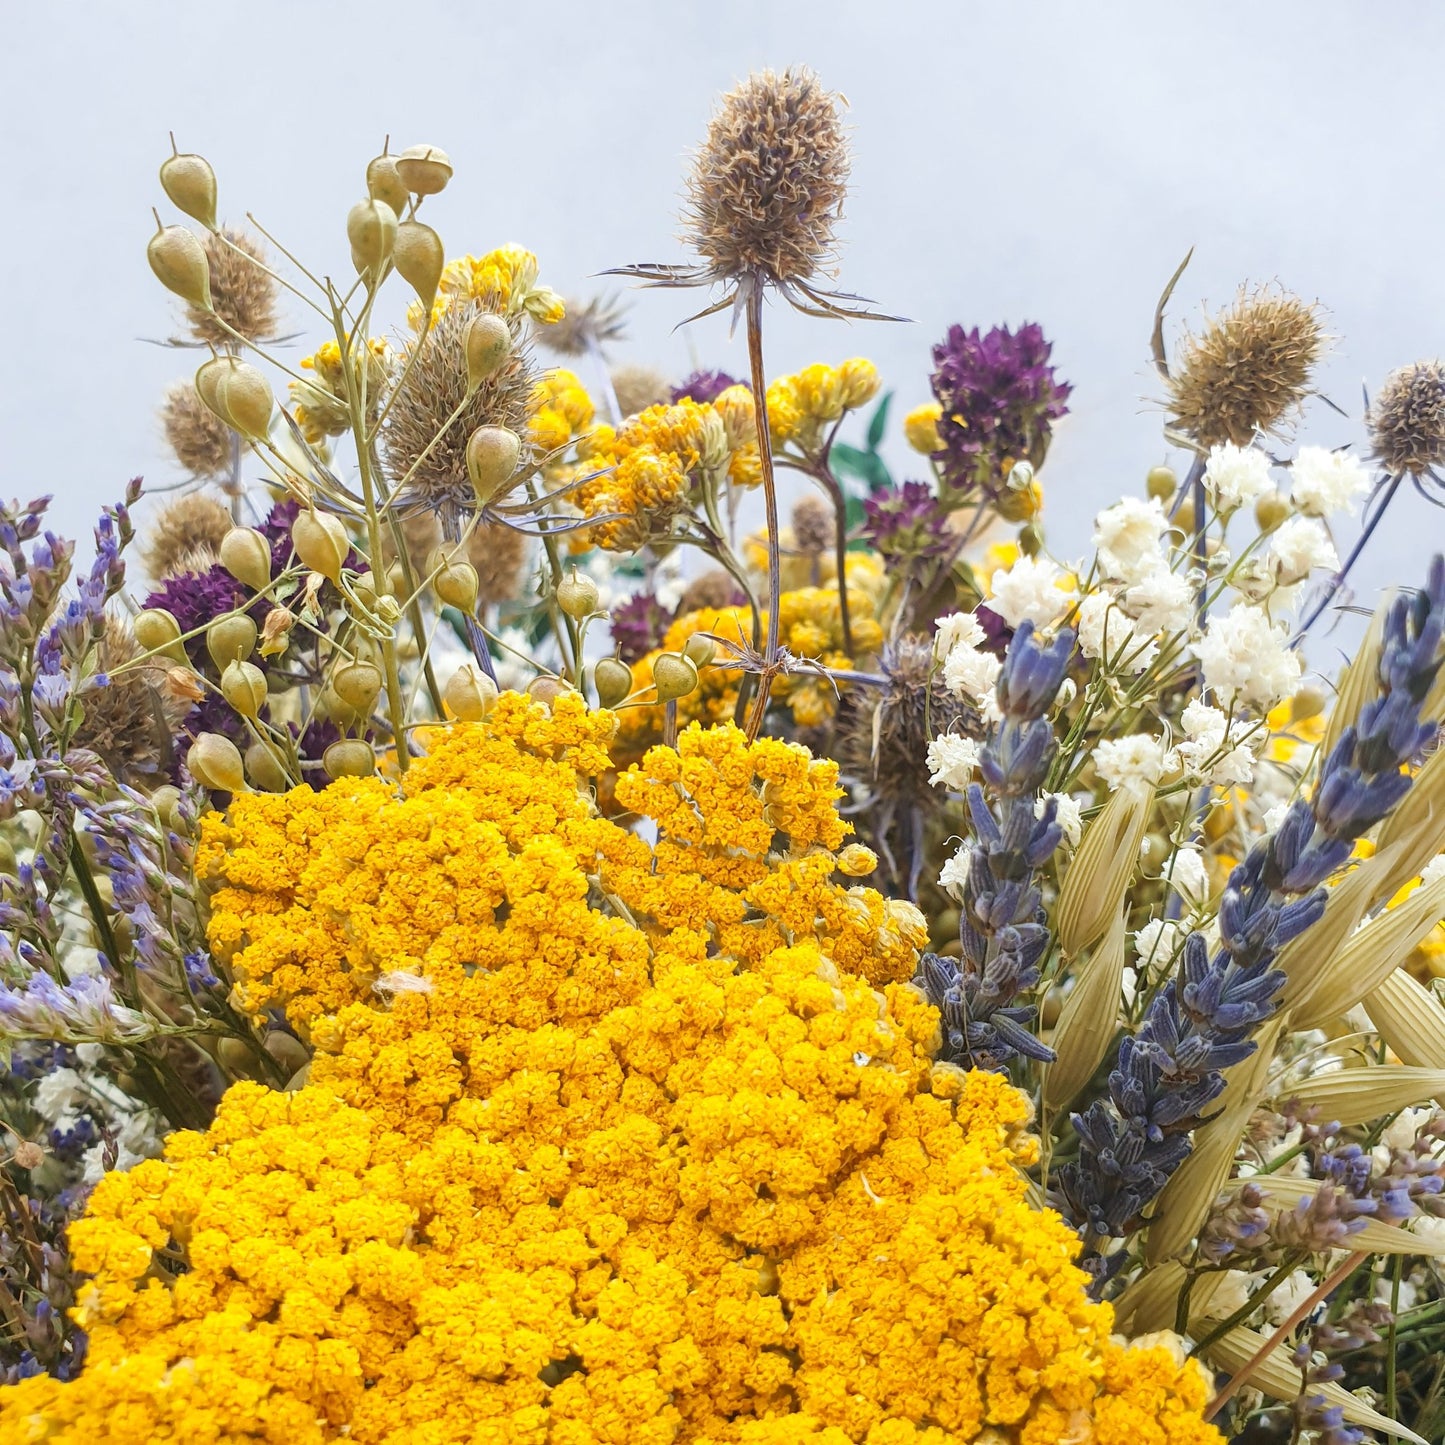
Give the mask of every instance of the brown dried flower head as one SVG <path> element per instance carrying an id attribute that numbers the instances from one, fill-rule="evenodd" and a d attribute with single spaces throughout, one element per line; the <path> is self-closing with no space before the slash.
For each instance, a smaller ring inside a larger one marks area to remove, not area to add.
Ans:
<path id="1" fill-rule="evenodd" d="M 798 551 L 811 556 L 833 551 L 836 538 L 836 520 L 833 508 L 822 499 L 810 493 L 804 493 L 793 506 L 791 522 L 795 545 Z"/>
<path id="2" fill-rule="evenodd" d="M 601 351 L 607 344 L 625 339 L 626 334 L 624 306 L 617 297 L 595 296 L 584 302 L 566 298 L 564 316 L 552 324 L 539 328 L 538 339 L 544 347 L 558 355 L 577 357 Z"/>
<path id="3" fill-rule="evenodd" d="M 259 241 L 246 232 L 222 226 L 219 233 L 207 233 L 202 242 L 208 261 L 213 311 L 207 312 L 193 306 L 187 308 L 186 317 L 195 340 L 224 347 L 235 343 L 231 333 L 218 323 L 217 317 L 249 341 L 263 341 L 277 334 L 279 294 L 277 284 L 263 267 L 267 257 Z"/>
<path id="4" fill-rule="evenodd" d="M 188 564 L 196 553 L 217 556 L 221 540 L 234 523 L 229 509 L 219 497 L 209 491 L 197 491 L 181 495 L 168 502 L 160 509 L 143 535 L 141 545 L 142 559 L 150 576 L 158 581 L 196 569 Z"/>
<path id="5" fill-rule="evenodd" d="M 1375 457 L 1392 476 L 1407 474 L 1418 477 L 1445 463 L 1445 365 L 1436 359 L 1400 367 L 1388 376 L 1371 403 L 1367 419 Z"/>
<path id="6" fill-rule="evenodd" d="M 201 400 L 191 381 L 173 383 L 167 390 L 160 414 L 166 440 L 181 467 L 193 477 L 204 480 L 218 480 L 228 475 L 232 466 L 232 432 Z"/>
<path id="7" fill-rule="evenodd" d="M 712 568 L 704 571 L 691 581 L 681 596 L 678 607 L 678 616 L 695 611 L 721 609 L 740 604 L 744 599 L 736 579 L 722 568 Z"/>
<path id="8" fill-rule="evenodd" d="M 658 369 L 643 365 L 628 364 L 613 368 L 610 372 L 610 379 L 622 418 L 634 416 L 654 405 L 669 405 L 672 400 L 672 388 L 667 378 Z"/>
<path id="9" fill-rule="evenodd" d="M 1276 287 L 1260 287 L 1251 292 L 1242 287 L 1232 306 L 1208 319 L 1199 334 L 1187 334 L 1177 352 L 1168 381 L 1171 424 L 1206 448 L 1227 442 L 1246 446 L 1258 432 L 1275 432 L 1288 423 L 1310 391 L 1312 374 L 1326 343 L 1316 305 Z"/>
<path id="10" fill-rule="evenodd" d="M 526 534 L 508 526 L 480 523 L 468 540 L 467 555 L 478 576 L 478 601 L 480 606 L 491 606 L 515 600 L 519 595 L 522 573 L 527 557 L 529 544 Z"/>

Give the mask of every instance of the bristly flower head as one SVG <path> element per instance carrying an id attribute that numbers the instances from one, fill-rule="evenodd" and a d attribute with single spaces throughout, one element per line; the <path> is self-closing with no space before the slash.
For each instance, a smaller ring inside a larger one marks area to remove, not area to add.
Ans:
<path id="1" fill-rule="evenodd" d="M 1275 432 L 1288 423 L 1310 391 L 1313 371 L 1326 343 L 1316 305 L 1279 288 L 1261 287 L 1251 292 L 1242 287 L 1231 307 L 1208 319 L 1201 333 L 1185 335 L 1168 378 L 1170 425 L 1186 433 L 1205 449 L 1225 442 L 1246 446 L 1258 432 Z"/>
<path id="2" fill-rule="evenodd" d="M 1391 372 L 1373 400 L 1367 418 L 1375 456 L 1393 477 L 1408 473 L 1417 478 L 1445 462 L 1445 366 L 1438 360 L 1416 362 Z"/>
<path id="3" fill-rule="evenodd" d="M 205 480 L 220 480 L 228 475 L 232 466 L 232 448 L 234 433 L 204 404 L 190 380 L 175 383 L 167 390 L 160 416 L 165 437 L 179 465 L 194 478 Z"/>
<path id="4" fill-rule="evenodd" d="M 142 557 L 151 579 L 160 580 L 184 570 L 179 564 L 192 559 L 199 553 L 218 554 L 221 541 L 233 524 L 231 513 L 223 501 L 211 491 L 200 490 L 183 494 L 167 502 L 155 515 L 142 537 Z"/>
<path id="5" fill-rule="evenodd" d="M 932 456 L 942 469 L 944 486 L 962 494 L 981 487 L 992 497 L 1000 497 L 1014 464 L 1025 460 L 1037 469 L 1047 453 L 1053 422 L 1067 414 L 1071 385 L 1059 379 L 1050 361 L 1052 346 L 1037 323 L 1027 323 L 1014 332 L 1001 325 L 984 334 L 954 324 L 943 342 L 934 347 L 933 393 L 942 410 L 936 425 L 943 448 Z"/>
<path id="6" fill-rule="evenodd" d="M 890 560 L 938 556 L 948 552 L 953 544 L 946 517 L 931 487 L 921 482 L 907 481 L 900 487 L 887 488 L 864 500 L 865 520 L 864 535 L 881 556 Z"/>
<path id="7" fill-rule="evenodd" d="M 265 267 L 265 252 L 260 242 L 244 231 L 224 227 L 217 233 L 209 233 L 202 241 L 208 263 L 212 308 L 209 312 L 190 305 L 186 311 L 187 322 L 197 343 L 227 346 L 235 342 L 234 332 L 253 342 L 273 339 L 278 328 L 278 285 Z"/>
<path id="8" fill-rule="evenodd" d="M 626 335 L 625 308 L 618 298 L 598 295 L 584 302 L 566 299 L 565 313 L 560 320 L 539 330 L 538 339 L 545 348 L 559 355 L 576 357 L 600 352 L 609 343 L 624 339 Z"/>

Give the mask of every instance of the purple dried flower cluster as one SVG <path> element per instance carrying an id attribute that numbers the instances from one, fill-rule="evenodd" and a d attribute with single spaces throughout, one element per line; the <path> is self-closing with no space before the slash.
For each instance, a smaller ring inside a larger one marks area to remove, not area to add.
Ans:
<path id="1" fill-rule="evenodd" d="M 957 540 L 950 532 L 946 514 L 932 488 L 923 482 L 907 481 L 900 487 L 888 487 L 864 499 L 865 520 L 862 535 L 885 560 L 899 562 L 939 557 L 953 551 Z"/>
<path id="2" fill-rule="evenodd" d="M 696 370 L 672 389 L 672 400 L 674 404 L 688 398 L 700 404 L 709 404 L 730 387 L 741 384 L 747 387 L 748 382 L 740 382 L 722 370 Z"/>
<path id="3" fill-rule="evenodd" d="M 644 591 L 635 594 L 613 607 L 610 616 L 611 634 L 621 660 L 630 665 L 635 664 L 658 645 L 667 628 L 673 620 L 674 614 L 662 606 L 652 592 Z"/>

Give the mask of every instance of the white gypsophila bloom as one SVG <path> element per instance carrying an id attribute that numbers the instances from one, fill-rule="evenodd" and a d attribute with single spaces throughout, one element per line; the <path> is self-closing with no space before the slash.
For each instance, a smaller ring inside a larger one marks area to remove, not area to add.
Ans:
<path id="1" fill-rule="evenodd" d="M 1264 713 L 1298 691 L 1302 669 L 1298 655 L 1289 649 L 1287 630 L 1273 623 L 1260 608 L 1239 602 L 1225 615 L 1212 617 L 1203 636 L 1195 645 L 1195 652 L 1201 664 L 1206 685 L 1221 697 L 1234 697 Z"/>
<path id="2" fill-rule="evenodd" d="M 961 848 L 945 862 L 938 876 L 938 883 L 957 901 L 961 901 L 969 869 L 969 850 L 966 846 Z"/>
<path id="3" fill-rule="evenodd" d="M 1146 734 L 1139 733 L 1102 741 L 1095 748 L 1092 755 L 1099 778 L 1111 789 L 1126 786 L 1151 786 L 1158 781 L 1164 766 L 1164 753 L 1159 740 Z"/>
<path id="4" fill-rule="evenodd" d="M 1137 959 L 1142 969 L 1157 969 L 1168 963 L 1180 946 L 1186 931 L 1180 922 L 1163 918 L 1151 920 L 1133 935 Z"/>
<path id="5" fill-rule="evenodd" d="M 1173 573 L 1161 566 L 1131 585 L 1125 593 L 1125 603 L 1138 620 L 1140 627 L 1154 634 L 1170 634 L 1189 631 L 1194 623 L 1196 598 L 1186 577 Z"/>
<path id="6" fill-rule="evenodd" d="M 1280 584 L 1289 585 L 1303 580 L 1316 568 L 1336 569 L 1339 565 L 1339 558 L 1322 522 L 1312 517 L 1295 516 L 1287 519 L 1272 533 L 1266 560 Z"/>
<path id="7" fill-rule="evenodd" d="M 1184 735 L 1176 750 L 1189 778 L 1217 785 L 1235 785 L 1251 782 L 1258 762 L 1249 743 L 1240 743 L 1222 752 L 1228 731 L 1228 719 L 1222 711 L 1195 698 L 1185 707 L 1180 720 Z"/>
<path id="8" fill-rule="evenodd" d="M 985 639 L 985 632 L 975 613 L 970 611 L 960 611 L 943 616 L 937 620 L 934 641 L 934 656 L 940 660 L 946 659 L 955 647 L 962 645 L 975 647 Z"/>
<path id="9" fill-rule="evenodd" d="M 1082 815 L 1081 804 L 1069 795 L 1061 793 L 1054 793 L 1041 796 L 1035 805 L 1035 818 L 1042 818 L 1047 801 L 1052 798 L 1056 805 L 1055 818 L 1063 831 L 1065 840 L 1070 848 L 1076 848 L 1081 840 L 1082 826 Z"/>
<path id="10" fill-rule="evenodd" d="M 531 654 L 531 642 L 524 632 L 515 627 L 500 627 L 494 635 L 499 645 L 491 650 L 499 689 L 523 692 L 537 674 L 536 669 L 523 660 Z"/>
<path id="11" fill-rule="evenodd" d="M 675 612 L 687 587 L 687 579 L 684 573 L 681 549 L 676 549 L 660 559 L 653 570 L 651 580 L 651 589 L 660 607 L 669 612 Z"/>
<path id="12" fill-rule="evenodd" d="M 1223 743 L 1228 727 L 1228 716 L 1220 709 L 1195 698 L 1186 705 L 1181 714 L 1180 724 L 1186 739 L 1204 747 L 1205 752 L 1213 752 Z"/>
<path id="13" fill-rule="evenodd" d="M 1296 507 L 1308 516 L 1321 517 L 1340 511 L 1353 514 L 1358 499 L 1369 490 L 1370 480 L 1366 467 L 1352 453 L 1315 446 L 1302 447 L 1290 467 L 1291 497 Z"/>
<path id="14" fill-rule="evenodd" d="M 1253 502 L 1270 488 L 1270 460 L 1264 453 L 1252 447 L 1239 447 L 1231 442 L 1211 447 L 1203 478 L 1205 487 L 1218 510 L 1228 512 Z"/>
<path id="15" fill-rule="evenodd" d="M 1158 542 L 1169 523 L 1158 499 L 1151 497 L 1146 500 L 1125 498 L 1097 515 L 1092 539 L 1101 565 L 1110 576 L 1128 582 L 1139 581 L 1162 565 Z"/>
<path id="16" fill-rule="evenodd" d="M 954 734 L 943 734 L 930 741 L 927 751 L 927 764 L 930 771 L 929 782 L 941 786 L 960 792 L 967 787 L 977 767 L 981 748 L 976 740 Z"/>
<path id="17" fill-rule="evenodd" d="M 954 694 L 979 702 L 992 697 L 1001 667 L 1001 661 L 993 654 L 981 652 L 971 645 L 964 643 L 953 648 L 946 657 L 943 672 L 944 686 Z"/>
<path id="18" fill-rule="evenodd" d="M 1271 833 L 1277 832 L 1283 825 L 1288 815 L 1290 807 L 1289 802 L 1281 802 L 1268 807 L 1263 816 L 1263 822 L 1266 832 Z"/>
<path id="19" fill-rule="evenodd" d="M 1439 880 L 1445 873 L 1445 852 L 1437 855 L 1427 863 L 1422 871 L 1421 877 L 1422 885 L 1427 886 Z"/>
<path id="20" fill-rule="evenodd" d="M 1421 1288 L 1410 1278 L 1400 1278 L 1398 1282 L 1384 1274 L 1376 1276 L 1374 1288 L 1374 1296 L 1375 1302 L 1388 1308 L 1393 1306 L 1396 1313 L 1402 1314 L 1413 1308 L 1418 1301 Z"/>
<path id="21" fill-rule="evenodd" d="M 1025 620 L 1031 621 L 1038 627 L 1043 627 L 1054 621 L 1076 599 L 1077 591 L 1070 586 L 1060 586 L 1067 576 L 1049 559 L 1021 555 L 1008 570 L 994 572 L 991 583 L 992 595 L 987 605 L 1015 628 Z"/>
<path id="22" fill-rule="evenodd" d="M 1410 1223 L 1411 1232 L 1422 1240 L 1422 1254 L 1438 1254 L 1445 1253 L 1445 1217 L 1436 1217 L 1425 1215 L 1416 1215 Z"/>
<path id="23" fill-rule="evenodd" d="M 1131 965 L 1125 965 L 1121 972 L 1121 997 L 1126 1008 L 1132 1008 L 1137 1000 L 1138 992 L 1138 973 Z"/>
<path id="24" fill-rule="evenodd" d="M 158 1156 L 161 1150 L 161 1133 L 158 1116 L 151 1109 L 142 1109 L 124 1117 L 111 1139 L 116 1155 L 113 1169 L 123 1173 L 146 1159 Z M 96 1184 L 107 1170 L 105 1156 L 108 1140 L 100 1140 L 82 1155 L 82 1179 L 87 1184 Z"/>
<path id="25" fill-rule="evenodd" d="M 1316 1281 L 1304 1269 L 1297 1269 L 1272 1291 L 1266 1302 L 1265 1309 L 1266 1316 L 1273 1325 L 1280 1325 L 1293 1314 L 1316 1289 Z"/>
<path id="26" fill-rule="evenodd" d="M 1221 1318 L 1230 1316 L 1244 1308 L 1255 1291 L 1265 1280 L 1264 1273 L 1254 1274 L 1239 1270 L 1229 1269 L 1221 1274 L 1209 1296 L 1210 1308 L 1219 1310 Z"/>
<path id="27" fill-rule="evenodd" d="M 1127 674 L 1137 674 L 1146 670 L 1158 657 L 1158 647 L 1149 632 L 1140 630 L 1135 621 L 1120 608 L 1110 594 L 1104 591 L 1096 591 L 1085 597 L 1080 605 L 1076 619 L 1079 644 L 1085 657 L 1105 659 L 1109 666 Z"/>
<path id="28" fill-rule="evenodd" d="M 57 1068 L 44 1075 L 39 1081 L 30 1100 L 35 1111 L 50 1124 L 54 1125 L 78 1103 L 88 1095 L 84 1080 L 76 1070 L 69 1068 Z"/>
<path id="29" fill-rule="evenodd" d="M 1168 870 L 1169 884 L 1190 907 L 1198 907 L 1208 898 L 1210 889 L 1206 865 L 1198 848 L 1191 845 L 1179 845 L 1174 851 Z"/>
<path id="30" fill-rule="evenodd" d="M 1204 775 L 1204 781 L 1216 786 L 1239 786 L 1252 784 L 1258 765 L 1258 759 L 1250 744 L 1243 742 L 1235 745 L 1216 759 Z"/>
<path id="31" fill-rule="evenodd" d="M 1387 1152 L 1391 1149 L 1405 1150 L 1413 1147 L 1422 1128 L 1433 1117 L 1434 1109 L 1426 1106 L 1404 1108 L 1382 1133 L 1380 1143 Z"/>

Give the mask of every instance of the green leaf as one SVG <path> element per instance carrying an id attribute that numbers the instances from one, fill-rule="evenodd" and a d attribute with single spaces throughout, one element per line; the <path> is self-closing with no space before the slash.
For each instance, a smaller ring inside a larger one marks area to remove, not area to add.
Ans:
<path id="1" fill-rule="evenodd" d="M 870 452 L 876 452 L 885 435 L 888 414 L 894 393 L 889 391 L 883 395 L 870 420 L 866 435 L 867 445 Z"/>

